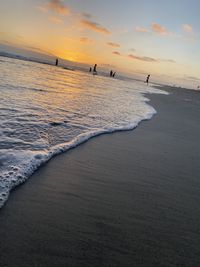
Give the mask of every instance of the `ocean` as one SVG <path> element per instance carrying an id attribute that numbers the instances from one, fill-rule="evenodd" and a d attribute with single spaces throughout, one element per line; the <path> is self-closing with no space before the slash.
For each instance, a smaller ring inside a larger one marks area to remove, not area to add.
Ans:
<path id="1" fill-rule="evenodd" d="M 154 108 L 148 104 L 148 98 L 143 94 L 148 93 L 166 93 L 140 82 L 123 79 L 123 80 L 110 78 L 79 71 L 72 71 L 53 66 L 3 57 L 0 57 L 0 208 L 8 198 L 11 190 L 18 185 L 26 181 L 31 174 L 54 156 L 78 145 L 99 134 L 133 129 L 143 120 L 149 119 L 157 112 Z"/>

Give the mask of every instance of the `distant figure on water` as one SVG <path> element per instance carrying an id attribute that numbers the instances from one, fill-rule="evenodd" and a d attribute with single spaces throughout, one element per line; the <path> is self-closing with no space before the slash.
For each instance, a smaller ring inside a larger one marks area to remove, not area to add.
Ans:
<path id="1" fill-rule="evenodd" d="M 96 75 L 97 73 L 97 69 L 96 71 L 97 65 L 96 63 L 93 68 L 93 74 Z"/>
<path id="2" fill-rule="evenodd" d="M 92 72 L 92 68 L 90 66 L 89 71 L 90 72 Z"/>
<path id="3" fill-rule="evenodd" d="M 147 86 L 149 81 L 150 75 L 151 74 L 149 74 L 146 79 L 146 80 Z"/>
<path id="4" fill-rule="evenodd" d="M 56 66 L 58 66 L 58 59 L 56 59 L 55 67 Z"/>
<path id="5" fill-rule="evenodd" d="M 110 73 L 110 77 L 115 77 L 116 72 L 113 72 L 111 69 Z"/>

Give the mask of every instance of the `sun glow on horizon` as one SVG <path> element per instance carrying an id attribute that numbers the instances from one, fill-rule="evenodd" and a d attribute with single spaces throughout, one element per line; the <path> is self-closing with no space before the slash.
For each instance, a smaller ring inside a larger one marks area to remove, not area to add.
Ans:
<path id="1" fill-rule="evenodd" d="M 37 4 L 33 0 L 17 2 L 11 0 L 7 0 L 0 3 L 1 22 L 0 27 L 0 50 L 2 45 L 18 50 L 23 49 L 61 58 L 75 62 L 90 64 L 98 63 L 99 64 L 110 66 L 131 72 L 151 73 L 156 76 L 164 80 L 167 77 L 173 80 L 177 77 L 182 77 L 182 82 L 187 82 L 200 83 L 199 75 L 200 63 L 197 59 L 200 55 L 199 48 L 199 33 L 197 30 L 200 26 L 200 21 L 195 20 L 199 6 L 194 0 L 194 6 L 184 1 L 180 7 L 179 0 L 175 0 L 172 4 L 167 2 L 160 4 L 153 0 L 152 1 L 126 0 L 126 6 L 123 1 L 116 2 L 112 0 L 108 2 L 104 0 L 100 2 L 91 3 L 89 0 L 85 0 L 84 5 L 80 3 L 66 0 L 37 0 Z M 170 19 L 166 14 L 171 14 Z M 176 15 L 180 13 L 180 17 Z"/>

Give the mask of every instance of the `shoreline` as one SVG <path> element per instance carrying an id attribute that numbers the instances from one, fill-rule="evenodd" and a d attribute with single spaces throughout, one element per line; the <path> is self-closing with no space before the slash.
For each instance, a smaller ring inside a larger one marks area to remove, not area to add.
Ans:
<path id="1" fill-rule="evenodd" d="M 15 176 L 21 177 L 17 179 L 14 175 L 8 191 L 0 194 L 0 210 L 4 206 L 9 199 L 11 193 L 19 186 L 27 182 L 28 179 L 45 164 L 46 164 L 53 158 L 63 153 L 65 153 L 72 149 L 73 149 L 82 144 L 89 141 L 91 139 L 106 134 L 117 133 L 115 132 L 131 131 L 138 127 L 143 121 L 150 120 L 156 114 L 156 110 L 149 104 L 150 99 L 145 97 L 152 94 L 160 94 L 159 92 L 157 93 L 153 92 L 151 93 L 145 93 L 140 93 L 145 99 L 144 101 L 146 105 L 148 105 L 151 111 L 145 115 L 143 119 L 139 119 L 133 122 L 133 121 L 126 125 L 115 127 L 108 129 L 104 129 L 94 130 L 84 133 L 80 134 L 68 142 L 63 143 L 56 145 L 48 150 L 48 153 L 41 158 L 40 152 L 32 159 L 33 163 L 29 166 L 28 170 L 23 170 L 25 171 Z M 162 91 L 164 91 L 161 87 L 157 87 Z"/>
<path id="2" fill-rule="evenodd" d="M 200 146 L 199 141 L 200 127 L 198 123 L 198 114 L 200 99 L 199 93 L 189 92 L 183 89 L 174 89 L 169 96 L 151 94 L 147 96 L 150 100 L 149 104 L 158 111 L 150 120 L 143 121 L 132 131 L 122 131 L 109 134 L 104 134 L 90 140 L 65 153 L 58 155 L 38 170 L 22 185 L 13 190 L 6 204 L 0 211 L 0 244 L 1 248 L 0 259 L 0 266 L 140 266 L 165 266 L 200 266 L 200 230 L 199 226 L 200 218 L 200 209 L 198 205 L 200 200 L 199 161 L 199 154 Z"/>

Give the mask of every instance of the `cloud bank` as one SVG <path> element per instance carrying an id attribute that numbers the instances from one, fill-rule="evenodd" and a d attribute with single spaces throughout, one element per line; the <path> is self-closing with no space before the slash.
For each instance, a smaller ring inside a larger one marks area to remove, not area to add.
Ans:
<path id="1" fill-rule="evenodd" d="M 50 0 L 49 2 L 44 4 L 40 6 L 38 6 L 38 9 L 43 12 L 53 11 L 54 12 L 61 15 L 68 15 L 70 13 L 70 9 L 64 4 L 62 0 Z"/>
<path id="2" fill-rule="evenodd" d="M 111 32 L 109 30 L 102 26 L 98 23 L 85 19 L 82 19 L 81 21 L 81 25 L 85 27 L 86 28 L 90 29 L 96 32 L 103 34 L 110 34 Z"/>

